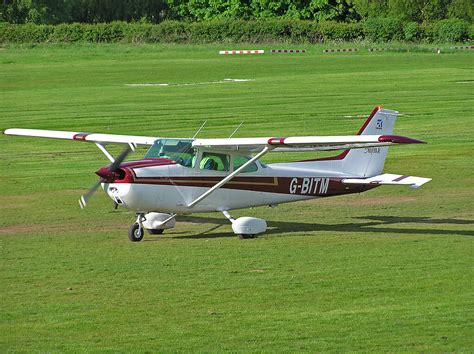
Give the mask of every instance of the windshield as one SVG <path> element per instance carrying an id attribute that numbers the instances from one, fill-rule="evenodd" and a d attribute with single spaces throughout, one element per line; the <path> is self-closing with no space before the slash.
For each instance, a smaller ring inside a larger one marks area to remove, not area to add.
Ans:
<path id="1" fill-rule="evenodd" d="M 192 146 L 192 139 L 158 139 L 154 143 L 144 156 L 146 158 L 166 158 L 174 161 L 184 166 L 188 167 L 192 167 L 195 159 L 195 150 Z"/>

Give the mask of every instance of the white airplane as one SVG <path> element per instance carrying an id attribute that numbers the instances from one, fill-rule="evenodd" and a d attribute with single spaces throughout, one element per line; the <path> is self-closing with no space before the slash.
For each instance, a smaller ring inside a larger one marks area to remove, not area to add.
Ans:
<path id="1" fill-rule="evenodd" d="M 242 217 L 235 219 L 229 214 L 231 210 L 265 205 L 274 206 L 284 203 L 316 198 L 363 192 L 382 185 L 407 185 L 415 189 L 432 179 L 403 175 L 382 173 L 389 145 L 422 143 L 422 141 L 392 134 L 398 112 L 376 107 L 355 136 L 316 136 L 212 139 L 186 139 L 120 135 L 25 129 L 7 129 L 4 134 L 14 135 L 66 139 L 95 143 L 112 163 L 95 172 L 101 178 L 89 191 L 80 198 L 80 206 L 84 208 L 88 200 L 100 185 L 113 201 L 115 207 L 122 206 L 137 213 L 136 222 L 129 228 L 130 241 L 142 241 L 145 228 L 152 234 L 161 234 L 164 230 L 175 226 L 175 215 L 180 214 L 220 211 L 232 223 L 233 232 L 243 238 L 251 238 L 266 231 L 267 225 L 265 220 L 251 217 Z M 326 151 L 345 150 L 337 156 L 294 162 L 265 164 L 259 159 L 269 152 Z M 138 145 L 149 145 L 149 149 L 141 160 L 124 162 L 126 155 Z M 105 147 L 109 143 L 127 144 L 126 149 L 115 159 Z"/>

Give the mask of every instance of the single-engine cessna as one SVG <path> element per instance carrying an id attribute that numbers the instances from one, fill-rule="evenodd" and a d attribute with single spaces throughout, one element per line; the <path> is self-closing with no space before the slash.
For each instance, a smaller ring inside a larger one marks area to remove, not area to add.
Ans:
<path id="1" fill-rule="evenodd" d="M 41 130 L 25 129 L 7 129 L 4 134 L 27 136 L 66 139 L 95 143 L 112 163 L 95 171 L 100 179 L 78 202 L 83 207 L 100 185 L 117 206 L 124 207 L 135 212 L 137 216 L 136 222 L 129 228 L 130 241 L 142 241 L 145 228 L 152 234 L 160 234 L 166 229 L 174 227 L 176 214 L 220 211 L 231 222 L 233 231 L 242 238 L 251 238 L 267 230 L 266 220 L 250 217 L 242 217 L 235 219 L 229 214 L 230 210 L 266 205 L 273 206 L 284 203 L 316 198 L 363 192 L 382 185 L 407 185 L 415 189 L 432 179 L 428 178 L 382 173 L 389 146 L 401 144 L 418 144 L 422 141 L 392 134 L 398 112 L 376 107 L 355 136 L 320 136 L 206 139 L 193 138 L 183 139 Z M 338 156 L 296 162 L 265 164 L 259 160 L 269 152 L 326 151 L 343 150 Z M 124 161 L 129 152 L 135 149 L 137 145 L 151 146 L 142 159 L 137 161 Z M 112 143 L 128 145 L 118 157 L 114 158 L 105 147 Z"/>

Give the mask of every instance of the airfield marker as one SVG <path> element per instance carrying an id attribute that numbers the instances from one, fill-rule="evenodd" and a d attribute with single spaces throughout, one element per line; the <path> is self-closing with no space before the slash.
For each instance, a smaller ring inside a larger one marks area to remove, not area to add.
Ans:
<path id="1" fill-rule="evenodd" d="M 271 53 L 306 53 L 306 50 L 304 49 L 271 49 Z"/>
<path id="2" fill-rule="evenodd" d="M 223 50 L 218 52 L 221 55 L 235 55 L 254 54 L 264 54 L 264 50 Z"/>
<path id="3" fill-rule="evenodd" d="M 459 50 L 470 49 L 474 49 L 474 45 L 471 45 L 467 46 L 457 46 L 451 47 L 454 49 Z"/>
<path id="4" fill-rule="evenodd" d="M 359 50 L 356 48 L 345 48 L 341 49 L 326 49 L 322 51 L 325 53 L 344 52 L 356 52 Z"/>

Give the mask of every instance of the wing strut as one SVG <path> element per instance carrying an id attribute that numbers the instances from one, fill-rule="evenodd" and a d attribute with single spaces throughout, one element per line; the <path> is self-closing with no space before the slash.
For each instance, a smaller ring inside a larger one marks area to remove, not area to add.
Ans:
<path id="1" fill-rule="evenodd" d="M 113 164 L 115 161 L 114 157 L 113 157 L 105 147 L 105 146 L 100 143 L 96 142 L 95 143 L 95 144 L 104 154 Z"/>
<path id="2" fill-rule="evenodd" d="M 261 151 L 256 155 L 230 174 L 223 179 L 193 201 L 186 206 L 192 207 L 207 197 L 215 191 L 221 187 L 233 178 L 248 166 L 253 163 L 258 159 L 273 149 L 275 147 L 267 146 Z"/>

